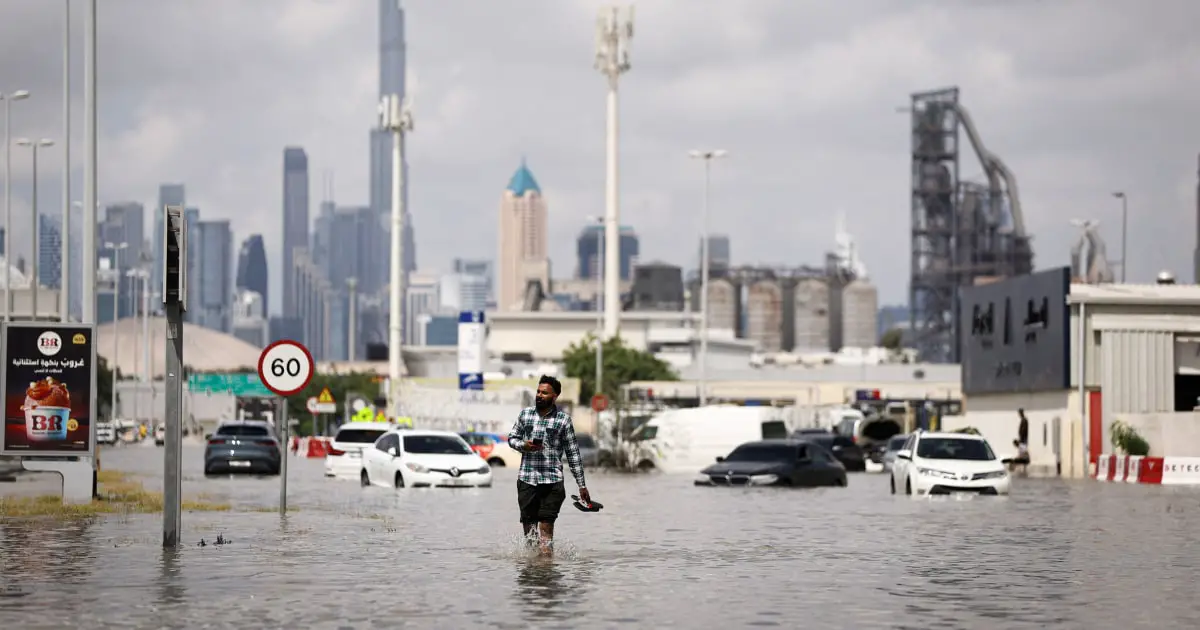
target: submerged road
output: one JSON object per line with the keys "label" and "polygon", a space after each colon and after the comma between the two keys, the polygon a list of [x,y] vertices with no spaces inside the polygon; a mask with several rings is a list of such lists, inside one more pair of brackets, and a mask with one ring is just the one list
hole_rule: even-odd
{"label": "submerged road", "polygon": [[[593,470],[588,484],[605,511],[586,515],[566,505],[559,524],[559,555],[548,561],[529,557],[518,543],[514,470],[501,470],[492,489],[395,491],[322,478],[320,459],[290,461],[290,505],[299,510],[283,518],[272,512],[184,513],[184,548],[163,552],[160,515],[114,516],[83,523],[0,519],[0,618],[6,628],[245,628],[728,628],[753,627],[908,628],[1200,628],[1200,606],[1194,597],[1195,571],[1200,564],[1200,489],[1018,479],[1010,498],[915,499],[890,495],[884,475],[853,474],[846,489],[696,488],[690,476],[604,474]],[[278,478],[205,479],[200,473],[201,447],[186,447],[185,496],[201,493],[250,509],[276,507]],[[127,447],[105,451],[105,467],[133,472],[150,488],[161,484],[161,448]],[[231,544],[197,546],[221,535]]]}

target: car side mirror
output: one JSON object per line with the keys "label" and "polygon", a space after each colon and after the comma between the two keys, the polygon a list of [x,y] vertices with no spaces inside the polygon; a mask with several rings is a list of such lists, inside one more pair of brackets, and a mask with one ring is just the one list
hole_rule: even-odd
{"label": "car side mirror", "polygon": [[392,457],[397,457],[398,453],[396,447],[389,447],[387,451]]}
{"label": "car side mirror", "polygon": [[721,463],[726,459],[722,456],[718,456],[714,459],[717,463]]}
{"label": "car side mirror", "polygon": [[911,455],[911,450],[903,449],[896,452],[896,458],[899,459],[907,460],[911,461],[912,456]]}

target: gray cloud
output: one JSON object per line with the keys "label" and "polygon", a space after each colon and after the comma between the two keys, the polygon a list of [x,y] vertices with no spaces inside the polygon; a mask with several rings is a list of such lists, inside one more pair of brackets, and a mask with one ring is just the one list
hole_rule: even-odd
{"label": "gray cloud", "polygon": [[[854,2],[659,0],[638,5],[632,71],[621,79],[623,220],[643,233],[643,257],[691,263],[698,243],[701,172],[685,153],[698,145],[726,148],[732,155],[713,169],[714,228],[731,234],[738,263],[814,264],[831,244],[835,211],[845,212],[886,301],[901,301],[908,290],[908,119],[894,111],[913,92],[958,84],[990,148],[1002,156],[1018,176],[1040,266],[1063,264],[1075,236],[1069,218],[1101,218],[1114,256],[1119,256],[1119,207],[1109,192],[1122,188],[1130,195],[1130,278],[1145,281],[1165,267],[1190,281],[1197,133],[1193,113],[1200,110],[1200,47],[1191,35],[1200,7],[1186,0],[1145,2]],[[190,199],[207,217],[232,219],[239,237],[264,232],[271,263],[277,267],[283,145],[300,144],[309,151],[315,200],[321,194],[321,172],[334,171],[336,200],[349,204],[366,202],[368,130],[375,122],[378,6],[371,0],[174,1],[104,0],[101,4],[101,201],[133,199],[153,204],[159,182],[186,181]],[[592,68],[595,2],[410,0],[405,2],[416,129],[409,144],[411,194],[421,268],[445,269],[451,257],[495,254],[494,222],[501,189],[524,155],[550,198],[552,256],[559,275],[572,271],[574,239],[586,216],[603,210],[604,79]],[[0,10],[0,91],[31,89],[36,98],[13,108],[17,135],[61,137],[61,1],[6,0]],[[75,3],[74,198],[81,198],[81,3]],[[28,228],[28,158],[14,158],[17,231]],[[61,156],[55,151],[43,162],[44,209],[59,208]],[[976,176],[980,169],[968,158],[962,172]]]}

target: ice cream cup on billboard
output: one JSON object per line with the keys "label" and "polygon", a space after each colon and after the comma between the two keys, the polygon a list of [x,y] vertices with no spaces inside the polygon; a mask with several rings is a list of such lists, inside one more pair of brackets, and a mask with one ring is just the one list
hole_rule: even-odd
{"label": "ice cream cup on billboard", "polygon": [[30,441],[44,442],[49,441],[64,441],[67,437],[71,410],[67,407],[39,406],[25,409],[27,435]]}

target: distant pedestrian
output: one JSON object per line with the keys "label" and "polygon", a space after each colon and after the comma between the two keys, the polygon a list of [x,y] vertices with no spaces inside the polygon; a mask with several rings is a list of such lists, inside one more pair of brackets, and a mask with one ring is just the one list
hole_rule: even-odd
{"label": "distant pedestrian", "polygon": [[535,532],[542,555],[551,555],[555,522],[566,497],[561,460],[565,457],[579,489],[579,498],[585,504],[591,501],[586,485],[580,452],[571,416],[557,407],[556,401],[561,392],[561,383],[553,377],[542,375],[537,388],[535,406],[523,409],[508,435],[508,444],[523,455],[518,475],[518,502],[523,532],[527,540],[533,544]]}
{"label": "distant pedestrian", "polygon": [[1028,436],[1029,430],[1028,421],[1025,415],[1023,408],[1019,408],[1018,411],[1019,420],[1018,435],[1017,441],[1023,445],[1028,445]]}

